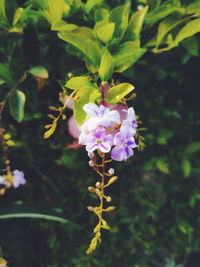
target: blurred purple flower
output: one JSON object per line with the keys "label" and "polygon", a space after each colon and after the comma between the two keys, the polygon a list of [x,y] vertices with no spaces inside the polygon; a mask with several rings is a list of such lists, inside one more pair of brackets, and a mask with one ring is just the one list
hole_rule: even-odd
{"label": "blurred purple flower", "polygon": [[13,187],[16,188],[20,186],[21,185],[25,184],[26,182],[25,177],[24,179],[24,174],[23,172],[16,169],[16,170],[13,171],[13,177],[14,175],[13,183]]}

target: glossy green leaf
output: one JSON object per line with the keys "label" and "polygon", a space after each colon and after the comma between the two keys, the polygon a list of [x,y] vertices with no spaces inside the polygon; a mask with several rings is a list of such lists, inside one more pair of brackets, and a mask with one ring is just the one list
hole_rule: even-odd
{"label": "glossy green leaf", "polygon": [[113,23],[110,23],[106,24],[98,28],[97,33],[98,38],[103,42],[106,44],[107,43],[111,40],[115,29],[115,24]]}
{"label": "glossy green leaf", "polygon": [[58,31],[65,31],[69,32],[74,30],[78,28],[78,26],[74,24],[69,24],[62,20],[58,21],[52,24],[51,29],[51,30]]}
{"label": "glossy green leaf", "polygon": [[138,61],[138,59],[142,57],[147,50],[148,49],[139,47],[139,42],[135,41],[128,41],[120,45],[118,53],[114,55],[115,63],[115,71],[118,72],[122,72],[129,68],[130,67],[136,62]]}
{"label": "glossy green leaf", "polygon": [[8,65],[1,63],[0,64],[0,78],[1,78],[7,82],[8,82],[8,83],[12,81],[11,73]]}
{"label": "glossy green leaf", "polygon": [[99,5],[104,1],[102,0],[87,0],[87,1],[84,5],[83,7],[86,13],[89,13],[95,6]]}
{"label": "glossy green leaf", "polygon": [[33,76],[42,78],[47,79],[48,77],[48,72],[46,68],[42,66],[34,66],[36,67],[32,67],[28,72],[33,75]]}
{"label": "glossy green leaf", "polygon": [[89,77],[79,76],[78,77],[74,77],[69,80],[66,84],[65,86],[71,89],[79,89],[83,87],[87,87],[92,85],[91,84],[88,78]]}
{"label": "glossy green leaf", "polygon": [[79,98],[74,100],[74,106],[73,111],[76,122],[79,126],[81,126],[86,118],[87,114],[84,112],[83,107],[86,104],[90,102],[91,87],[85,87],[84,90],[84,94]]}
{"label": "glossy green leaf", "polygon": [[17,24],[17,23],[22,15],[24,11],[24,9],[20,7],[18,8],[17,8],[14,14],[13,19],[13,24],[12,22],[13,25]]}
{"label": "glossy green leaf", "polygon": [[127,29],[128,23],[129,10],[130,6],[128,5],[121,5],[123,6],[119,6],[111,10],[110,16],[109,18],[109,22],[111,22],[115,24],[114,38],[118,39],[116,40],[121,40]]}
{"label": "glossy green leaf", "polygon": [[104,21],[107,22],[109,18],[109,13],[107,9],[103,8],[98,8],[95,12],[95,21],[96,23],[100,21]]}
{"label": "glossy green leaf", "polygon": [[156,161],[156,165],[157,169],[161,171],[162,173],[169,174],[170,172],[168,165],[163,159],[160,159]]}
{"label": "glossy green leaf", "polygon": [[182,43],[186,50],[193,56],[198,56],[199,52],[199,48],[197,38],[195,36],[191,36],[191,37],[184,40],[183,41]]}
{"label": "glossy green leaf", "polygon": [[0,0],[0,24],[4,24],[7,25],[8,23],[8,21],[5,10],[5,0]]}
{"label": "glossy green leaf", "polygon": [[48,0],[49,9],[50,13],[52,16],[53,21],[55,22],[61,20],[63,14],[64,6],[64,0]]}
{"label": "glossy green leaf", "polygon": [[134,13],[131,18],[128,26],[127,33],[129,39],[132,40],[139,38],[142,28],[144,20],[145,17],[149,7],[147,6],[141,10]]}
{"label": "glossy green leaf", "polygon": [[116,103],[120,102],[121,99],[131,92],[134,88],[134,86],[128,83],[122,83],[120,84],[110,88],[108,92],[107,98],[105,99],[109,102],[108,103],[112,104],[116,104]]}
{"label": "glossy green leaf", "polygon": [[24,110],[25,102],[26,98],[24,93],[22,91],[18,90],[16,90],[11,96],[10,94],[8,101],[9,105],[9,109],[12,116],[17,122],[21,122],[23,120],[24,116]]}
{"label": "glossy green leaf", "polygon": [[105,50],[105,51],[102,57],[99,70],[99,75],[101,79],[101,81],[106,81],[111,78],[113,73],[114,67],[114,60],[112,56],[108,51],[109,50]]}
{"label": "glossy green leaf", "polygon": [[187,159],[183,159],[182,162],[182,166],[181,164],[183,172],[185,178],[189,177],[189,176],[191,172],[191,164]]}
{"label": "glossy green leaf", "polygon": [[169,3],[170,4],[165,4],[150,12],[146,15],[145,20],[146,23],[151,25],[162,19],[175,12],[180,12],[184,13],[184,10],[175,6],[174,5]]}
{"label": "glossy green leaf", "polygon": [[187,38],[199,32],[200,32],[200,18],[196,19],[195,19],[186,24],[179,32],[176,36],[175,41],[175,42],[178,46],[178,43],[185,39],[186,38]]}
{"label": "glossy green leaf", "polygon": [[186,18],[182,18],[174,16],[171,16],[165,19],[159,24],[157,36],[156,45],[158,47],[163,39],[169,31],[170,31],[178,25],[185,21],[186,20],[188,19]]}
{"label": "glossy green leaf", "polygon": [[61,32],[58,34],[59,38],[60,38],[67,42],[68,42],[80,50],[84,55],[86,57],[91,61],[96,68],[98,68],[100,63],[101,55],[101,50],[97,42],[95,42],[89,39],[87,39],[80,34],[72,33]]}

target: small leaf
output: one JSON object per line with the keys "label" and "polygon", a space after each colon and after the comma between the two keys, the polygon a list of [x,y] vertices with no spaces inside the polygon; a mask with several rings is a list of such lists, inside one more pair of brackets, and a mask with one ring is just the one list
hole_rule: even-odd
{"label": "small leaf", "polygon": [[8,21],[5,10],[5,0],[0,0],[0,24],[3,24],[8,25]]}
{"label": "small leaf", "polygon": [[111,10],[110,16],[109,18],[109,22],[113,22],[115,25],[114,38],[118,39],[116,40],[121,40],[126,31],[128,24],[128,18],[130,6],[128,4],[126,5],[122,5],[115,8]]}
{"label": "small leaf", "polygon": [[122,83],[120,84],[110,88],[108,92],[107,98],[105,99],[109,102],[108,103],[112,104],[116,104],[117,103],[124,97],[134,89],[134,86],[128,83]]}
{"label": "small leaf", "polygon": [[200,142],[194,142],[190,144],[185,148],[184,153],[187,154],[193,154],[199,151],[200,151]]}
{"label": "small leaf", "polygon": [[135,12],[132,16],[129,23],[127,31],[128,37],[132,40],[139,38],[140,32],[141,32],[144,20],[145,17],[149,7],[147,6],[145,6],[142,10]]}
{"label": "small leaf", "polygon": [[63,14],[64,8],[64,0],[48,0],[49,9],[50,13],[52,16],[53,22],[55,22],[61,20]]}
{"label": "small leaf", "polygon": [[187,159],[183,159],[182,162],[182,166],[181,164],[183,172],[184,173],[184,177],[186,178],[190,175],[191,171],[191,164]]}
{"label": "small leaf", "polygon": [[17,8],[13,17],[13,23],[12,23],[14,27],[15,23],[16,25],[22,15],[24,11],[24,9],[20,7],[18,8]]}
{"label": "small leaf", "polygon": [[114,67],[114,60],[112,56],[108,51],[109,50],[105,50],[105,51],[102,57],[99,70],[99,75],[102,81],[106,81],[111,78],[113,73]]}
{"label": "small leaf", "polygon": [[175,41],[175,42],[178,46],[178,43],[185,39],[186,38],[187,38],[199,32],[200,32],[200,18],[196,19],[195,19],[186,24],[179,32],[176,36]]}
{"label": "small leaf", "polygon": [[8,82],[12,82],[12,79],[10,70],[8,65],[1,63],[0,64],[0,78],[1,78],[7,82],[10,83]]}
{"label": "small leaf", "polygon": [[10,112],[13,117],[17,122],[21,122],[22,121],[24,117],[24,113],[25,99],[26,99],[25,95],[22,91],[18,90],[17,90],[11,95],[10,96],[8,100],[9,100],[9,108]]}
{"label": "small leaf", "polygon": [[156,161],[156,165],[157,169],[161,171],[162,173],[169,174],[170,172],[169,168],[167,163],[163,161],[165,160],[162,159],[160,159]]}
{"label": "small leaf", "polygon": [[106,44],[107,43],[111,40],[115,29],[115,24],[113,23],[110,23],[106,24],[98,28],[97,33],[98,38],[103,42]]}
{"label": "small leaf", "polygon": [[185,48],[190,54],[194,56],[198,56],[198,48],[199,50],[197,38],[195,36],[191,36],[190,38],[185,39],[182,43]]}
{"label": "small leaf", "polygon": [[45,79],[49,78],[48,77],[48,72],[46,68],[42,66],[34,66],[36,67],[32,67],[28,72],[33,75],[33,76],[38,77]]}
{"label": "small leaf", "polygon": [[79,89],[86,86],[91,86],[91,84],[88,78],[89,77],[81,76],[76,76],[78,77],[74,77],[69,80],[66,84],[65,86],[71,89]]}
{"label": "small leaf", "polygon": [[85,119],[87,114],[84,112],[83,107],[86,104],[90,102],[90,98],[91,88],[89,87],[90,88],[85,88],[85,92],[86,91],[84,95],[78,99],[74,100],[74,108],[73,110],[75,119],[78,125],[81,126],[83,123]]}
{"label": "small leaf", "polygon": [[100,21],[104,21],[107,22],[109,17],[109,13],[107,9],[103,8],[98,8],[95,12],[95,21],[96,23]]}
{"label": "small leaf", "polygon": [[101,4],[103,1],[104,0],[87,0],[86,5],[85,3],[83,7],[86,13],[89,13],[91,10],[92,9],[96,6]]}
{"label": "small leaf", "polygon": [[176,27],[178,25],[185,21],[188,18],[182,18],[175,16],[171,16],[167,18],[162,21],[159,25],[158,30],[156,43],[156,47],[158,47],[163,39],[169,31]]}
{"label": "small leaf", "polygon": [[78,28],[78,26],[74,24],[69,24],[62,20],[58,21],[56,21],[56,22],[52,24],[51,29],[51,30],[56,31],[65,31],[69,32],[74,30]]}
{"label": "small leaf", "polygon": [[97,42],[91,40],[80,34],[76,33],[60,32],[58,35],[58,37],[69,43],[77,48],[83,53],[85,57],[87,57],[93,65],[97,68],[99,67],[101,56],[101,50]]}
{"label": "small leaf", "polygon": [[140,48],[138,42],[136,41],[128,41],[120,45],[118,53],[114,55],[115,63],[115,71],[118,72],[122,72],[129,68],[130,67],[136,62],[138,61],[138,59],[142,57],[147,50],[146,48]]}
{"label": "small leaf", "polygon": [[176,7],[172,4],[170,3],[166,3],[168,4],[164,4],[161,6],[148,13],[145,18],[145,22],[152,25],[158,21],[162,19],[175,12],[185,13],[183,12],[185,12],[183,8]]}

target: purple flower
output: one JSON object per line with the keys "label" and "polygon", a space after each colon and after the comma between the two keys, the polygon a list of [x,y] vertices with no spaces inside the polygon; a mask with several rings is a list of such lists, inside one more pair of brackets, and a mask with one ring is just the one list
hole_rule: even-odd
{"label": "purple flower", "polygon": [[112,149],[111,153],[111,157],[113,160],[120,161],[125,160],[125,161],[134,154],[133,152],[133,148],[137,147],[137,146],[134,139],[135,130],[133,128],[129,127],[124,127],[115,135],[114,142],[115,147]]}
{"label": "purple flower", "polygon": [[86,150],[89,152],[91,152],[97,149],[104,153],[108,153],[111,149],[111,147],[113,144],[113,136],[109,134],[108,136],[105,130],[101,128],[97,128],[95,132],[91,135],[88,138],[88,143],[86,146]]}
{"label": "purple flower", "polygon": [[122,124],[122,128],[125,127],[130,127],[134,129],[137,127],[136,118],[135,112],[133,108],[132,107],[127,110],[129,111],[124,110],[127,112],[127,116],[125,120],[124,120]]}
{"label": "purple flower", "polygon": [[13,183],[13,187],[16,188],[20,186],[21,185],[25,184],[26,182],[25,177],[24,179],[24,174],[23,172],[16,169],[16,170],[13,171],[13,177],[14,175]]}
{"label": "purple flower", "polygon": [[[84,105],[83,110],[92,118],[86,121],[86,125],[90,124],[90,128],[93,124],[94,128],[97,126],[107,127],[111,127],[120,122],[120,116],[118,111],[114,110],[110,111],[111,110],[102,105],[98,106],[96,104],[92,103],[87,103],[89,104]],[[83,126],[84,128],[84,125]]]}

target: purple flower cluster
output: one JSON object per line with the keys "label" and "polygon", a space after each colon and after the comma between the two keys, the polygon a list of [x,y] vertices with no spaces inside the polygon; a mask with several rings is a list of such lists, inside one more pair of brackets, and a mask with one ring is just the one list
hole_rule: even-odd
{"label": "purple flower cluster", "polygon": [[81,127],[81,133],[79,137],[79,143],[86,146],[86,150],[90,153],[98,149],[103,153],[107,153],[111,152],[111,157],[113,160],[120,161],[126,160],[133,155],[133,148],[137,147],[134,137],[136,133],[136,128],[137,126],[135,113],[133,108],[123,109],[121,113],[116,110],[111,110],[102,105],[98,106],[93,103],[87,103],[83,108],[88,115],[86,120]]}
{"label": "purple flower cluster", "polygon": [[16,169],[16,171],[15,169],[12,173],[2,176],[0,176],[0,184],[7,186],[13,186],[15,188],[20,187],[18,186],[22,185],[26,183],[25,177],[24,179],[24,174],[23,172]]}

